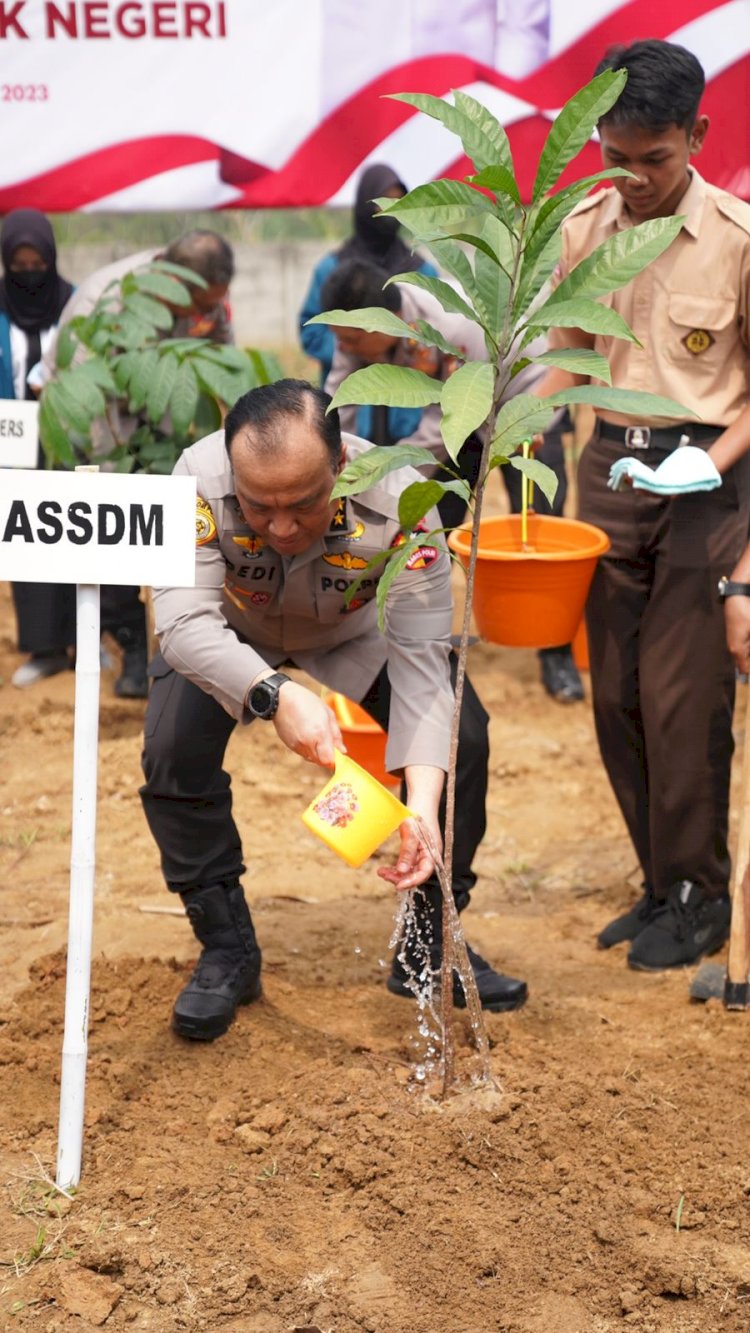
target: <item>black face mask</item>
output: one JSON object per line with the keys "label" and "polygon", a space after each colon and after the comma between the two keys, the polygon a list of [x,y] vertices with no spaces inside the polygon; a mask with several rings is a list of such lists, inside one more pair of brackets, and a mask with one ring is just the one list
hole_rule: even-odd
{"label": "black face mask", "polygon": [[18,271],[10,270],[5,275],[7,285],[28,296],[33,296],[43,289],[49,278],[48,270],[22,270]]}

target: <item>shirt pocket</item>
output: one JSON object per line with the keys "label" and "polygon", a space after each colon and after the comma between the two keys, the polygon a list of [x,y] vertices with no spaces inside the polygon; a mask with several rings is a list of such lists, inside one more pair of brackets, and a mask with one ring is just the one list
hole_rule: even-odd
{"label": "shirt pocket", "polygon": [[724,363],[736,343],[738,335],[736,301],[730,296],[672,292],[668,296],[669,321],[667,355],[674,364],[684,368],[689,367],[692,374],[707,374],[713,377]]}

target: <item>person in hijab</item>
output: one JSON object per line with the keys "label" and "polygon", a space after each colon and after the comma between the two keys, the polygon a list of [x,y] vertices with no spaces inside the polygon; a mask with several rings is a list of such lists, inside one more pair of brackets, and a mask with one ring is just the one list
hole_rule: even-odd
{"label": "person in hijab", "polygon": [[325,256],[315,268],[308,291],[299,316],[299,336],[303,350],[320,363],[320,382],[322,386],[330,370],[335,350],[335,338],[329,327],[324,325],[305,326],[307,320],[322,312],[321,293],[324,282],[340,263],[352,260],[361,260],[376,265],[390,276],[409,271],[418,271],[431,276],[437,276],[437,269],[420,255],[412,252],[401,238],[398,221],[394,218],[378,216],[379,211],[373,201],[379,198],[402,198],[408,189],[392,168],[384,164],[373,164],[364,170],[358,182],[353,215],[354,229],[352,235],[335,251]]}
{"label": "person in hijab", "polygon": [[[56,245],[51,225],[43,214],[33,209],[16,209],[6,216],[0,232],[0,250],[4,273],[0,283],[0,398],[34,400],[36,395],[28,380],[51,340],[61,312],[74,288],[58,274]],[[12,583],[12,590],[16,613],[19,651],[30,655],[12,676],[12,683],[21,688],[71,666],[68,650],[75,641],[75,594],[72,585]]]}

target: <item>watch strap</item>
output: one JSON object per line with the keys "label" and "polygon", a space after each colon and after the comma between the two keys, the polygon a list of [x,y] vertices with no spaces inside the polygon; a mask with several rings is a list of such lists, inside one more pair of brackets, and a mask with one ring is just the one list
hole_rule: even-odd
{"label": "watch strap", "polygon": [[[283,684],[288,682],[291,678],[282,672],[275,672],[259,681],[250,688],[246,697],[246,706],[249,712],[254,716],[262,719],[271,720],[277,711],[279,690]],[[253,708],[251,701],[254,693],[260,689],[269,699],[271,706],[269,711],[260,712]]]}
{"label": "watch strap", "polygon": [[750,583],[735,581],[725,578],[719,579],[719,594],[722,599],[733,596],[746,596],[750,597]]}

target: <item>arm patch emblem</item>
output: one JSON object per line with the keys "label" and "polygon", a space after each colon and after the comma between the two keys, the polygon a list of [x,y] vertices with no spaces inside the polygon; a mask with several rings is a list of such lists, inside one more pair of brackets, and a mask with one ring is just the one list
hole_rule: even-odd
{"label": "arm patch emblem", "polygon": [[206,500],[199,496],[196,505],[196,545],[201,546],[205,545],[216,537],[216,523],[210,506]]}

